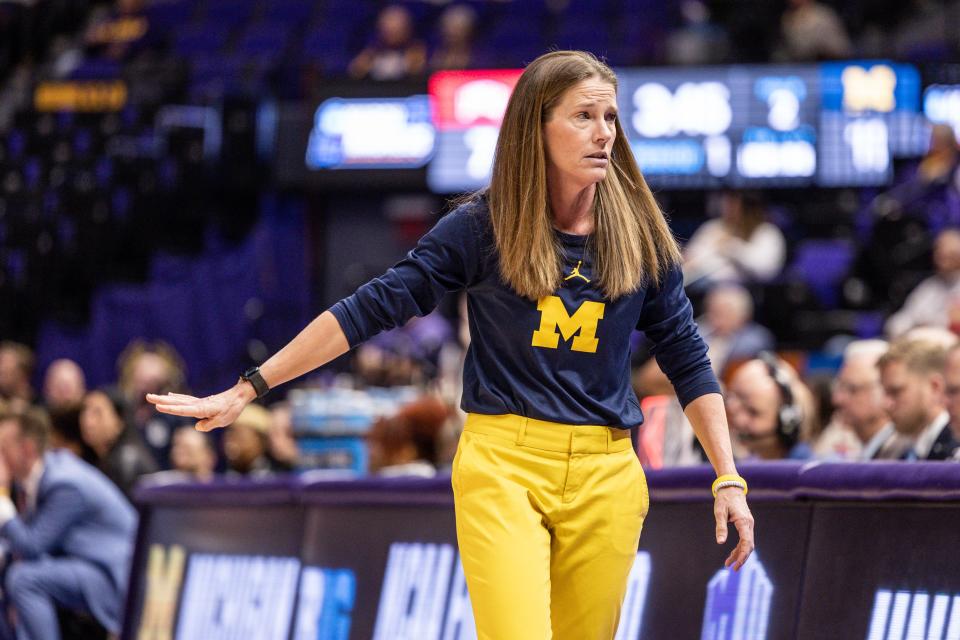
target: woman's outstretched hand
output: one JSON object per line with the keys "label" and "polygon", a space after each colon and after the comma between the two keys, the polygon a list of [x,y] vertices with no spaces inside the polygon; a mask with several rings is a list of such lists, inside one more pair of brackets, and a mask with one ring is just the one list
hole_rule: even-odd
{"label": "woman's outstretched hand", "polygon": [[197,418],[196,429],[205,432],[232,424],[247,404],[255,398],[255,392],[249,383],[240,380],[234,387],[218,394],[201,398],[183,394],[171,393],[163,395],[147,394],[146,400],[155,405],[157,410],[164,413],[180,416]]}

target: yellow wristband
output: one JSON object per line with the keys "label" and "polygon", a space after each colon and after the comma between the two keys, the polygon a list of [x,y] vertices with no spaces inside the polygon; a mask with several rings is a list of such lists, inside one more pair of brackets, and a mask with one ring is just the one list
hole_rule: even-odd
{"label": "yellow wristband", "polygon": [[733,474],[725,474],[716,478],[712,485],[712,493],[715,498],[719,489],[733,486],[741,488],[746,496],[748,492],[748,486],[746,480],[741,476]]}

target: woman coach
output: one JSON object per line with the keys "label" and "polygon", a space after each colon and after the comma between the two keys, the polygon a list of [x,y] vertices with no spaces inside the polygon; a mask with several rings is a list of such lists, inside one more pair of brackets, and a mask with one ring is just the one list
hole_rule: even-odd
{"label": "woman coach", "polygon": [[468,414],[452,473],[459,546],[480,640],[613,638],[648,502],[647,487],[628,430],[643,420],[630,383],[629,334],[639,328],[654,342],[657,361],[669,377],[719,478],[714,484],[717,543],[725,543],[728,522],[735,524],[740,541],[725,563],[739,570],[753,549],[753,520],[745,501],[746,483],[736,474],[721,397],[682,286],[678,247],[633,157],[617,117],[616,78],[611,69],[586,52],[556,51],[537,58],[523,72],[509,101],[497,145],[490,186],[441,219],[401,262],[319,316],[285,347],[227,391],[202,399],[181,395],[147,396],[163,412],[199,418],[199,430],[228,426],[254,397],[328,362],[373,335],[431,311],[447,291],[467,290],[471,343],[465,362],[462,407]]}

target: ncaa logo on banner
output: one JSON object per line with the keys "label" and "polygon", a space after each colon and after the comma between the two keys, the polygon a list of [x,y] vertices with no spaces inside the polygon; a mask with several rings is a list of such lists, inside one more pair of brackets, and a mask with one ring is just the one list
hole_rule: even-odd
{"label": "ncaa logo on banner", "polygon": [[723,569],[717,572],[708,584],[701,640],[763,640],[767,635],[770,607],[773,591],[773,586],[755,553],[743,566],[739,572],[735,572],[731,569]]}

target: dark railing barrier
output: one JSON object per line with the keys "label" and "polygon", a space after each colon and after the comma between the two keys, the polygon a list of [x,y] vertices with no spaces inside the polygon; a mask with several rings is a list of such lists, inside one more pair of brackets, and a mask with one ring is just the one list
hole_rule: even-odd
{"label": "dark railing barrier", "polygon": [[[631,576],[617,640],[848,638],[905,640],[960,637],[960,466],[947,463],[767,463],[740,467],[751,486],[751,505],[756,521],[756,553],[737,575],[722,566],[737,536],[721,547],[715,544],[709,467],[649,471],[652,504]],[[260,482],[227,482],[142,487],[138,494],[141,516],[122,637],[130,640],[249,638],[332,640],[363,639],[417,640],[474,638],[473,619],[457,553],[449,479],[340,480],[309,474]]]}

